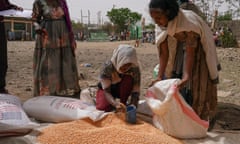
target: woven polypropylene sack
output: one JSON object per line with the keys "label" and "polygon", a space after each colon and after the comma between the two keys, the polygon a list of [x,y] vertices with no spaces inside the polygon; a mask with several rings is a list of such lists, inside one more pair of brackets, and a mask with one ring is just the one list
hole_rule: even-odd
{"label": "woven polypropylene sack", "polygon": [[202,120],[199,117],[194,111],[185,101],[182,97],[177,88],[176,85],[179,81],[179,79],[169,79],[167,80],[159,81],[149,88],[146,94],[146,98],[147,102],[153,113],[153,124],[158,128],[170,135],[179,138],[201,138],[206,136],[207,134],[207,130],[209,125],[208,121]]}

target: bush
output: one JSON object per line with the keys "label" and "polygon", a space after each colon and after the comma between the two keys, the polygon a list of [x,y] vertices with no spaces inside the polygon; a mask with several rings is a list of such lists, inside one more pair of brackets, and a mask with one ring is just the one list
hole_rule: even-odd
{"label": "bush", "polygon": [[220,36],[220,40],[221,40],[222,47],[226,48],[227,47],[236,47],[237,45],[237,41],[235,37],[232,32],[225,28],[224,29],[224,34]]}

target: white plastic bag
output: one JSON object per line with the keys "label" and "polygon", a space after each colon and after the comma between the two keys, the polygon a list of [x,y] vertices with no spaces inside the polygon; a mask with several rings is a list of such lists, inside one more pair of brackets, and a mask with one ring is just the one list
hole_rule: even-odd
{"label": "white plastic bag", "polygon": [[0,137],[5,136],[12,136],[21,135],[25,134],[29,132],[34,128],[38,126],[38,124],[31,122],[27,115],[25,113],[22,108],[16,105],[8,103],[4,101],[0,101]]}
{"label": "white plastic bag", "polygon": [[23,105],[23,107],[27,114],[35,119],[50,122],[61,122],[75,120],[85,118],[89,118],[95,121],[102,119],[106,114],[102,111],[97,110],[95,106],[89,104],[77,99],[63,97],[51,96],[39,96],[30,99],[26,101]]}
{"label": "white plastic bag", "polygon": [[169,80],[164,80],[158,82],[148,89],[146,96],[146,99],[148,104],[152,110],[154,114],[153,119],[153,124],[158,128],[170,135],[179,138],[201,138],[206,136],[207,134],[207,130],[209,125],[208,121],[202,120],[199,117],[194,111],[185,101],[182,97],[177,88],[175,84],[180,81],[178,80],[180,79],[167,79]]}

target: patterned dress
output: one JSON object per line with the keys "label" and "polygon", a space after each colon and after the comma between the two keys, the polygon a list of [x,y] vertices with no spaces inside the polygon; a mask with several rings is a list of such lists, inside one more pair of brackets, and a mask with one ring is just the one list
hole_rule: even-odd
{"label": "patterned dress", "polygon": [[184,48],[185,47],[189,47],[194,49],[195,55],[193,64],[192,75],[188,83],[185,88],[183,88],[181,92],[183,96],[184,96],[186,100],[192,107],[195,111],[201,118],[206,120],[210,119],[211,120],[214,116],[216,112],[217,100],[217,86],[215,82],[211,80],[209,74],[205,56],[205,52],[204,52],[200,41],[200,37],[197,33],[191,32],[179,32],[174,35],[174,36],[178,41],[178,45],[186,45],[183,47],[184,46],[178,46],[177,49],[177,53],[182,53],[183,56],[176,56],[179,54],[176,54],[175,60],[175,64],[173,70],[173,77],[176,78],[181,78],[183,73],[184,65],[185,61],[184,60],[185,55]]}
{"label": "patterned dress", "polygon": [[34,52],[33,66],[34,84],[34,96],[45,95],[68,96],[73,97],[77,95],[80,91],[77,67],[73,48],[71,45],[71,41],[69,38],[70,34],[66,24],[65,15],[59,0],[36,0],[33,4],[33,19],[40,25],[40,29],[45,29],[47,34],[38,33],[36,37],[36,44]]}

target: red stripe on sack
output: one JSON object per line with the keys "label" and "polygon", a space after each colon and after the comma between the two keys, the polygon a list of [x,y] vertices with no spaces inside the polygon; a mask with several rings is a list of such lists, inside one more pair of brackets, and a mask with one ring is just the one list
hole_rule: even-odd
{"label": "red stripe on sack", "polygon": [[177,102],[178,102],[181,107],[181,108],[185,114],[186,114],[193,120],[204,127],[207,128],[209,127],[209,122],[205,120],[200,119],[198,115],[191,109],[190,109],[183,104],[181,100],[178,96],[178,88],[175,86],[173,86],[169,89],[171,90],[175,93],[173,95],[175,99]]}
{"label": "red stripe on sack", "polygon": [[146,94],[146,97],[151,98],[157,99],[157,97],[152,91],[148,90]]}

